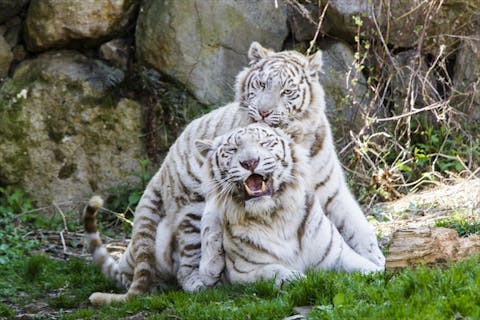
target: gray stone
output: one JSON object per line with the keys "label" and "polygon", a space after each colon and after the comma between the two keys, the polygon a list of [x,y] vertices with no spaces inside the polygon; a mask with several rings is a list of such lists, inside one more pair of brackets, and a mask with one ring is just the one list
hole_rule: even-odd
{"label": "gray stone", "polygon": [[123,69],[127,69],[128,62],[132,52],[132,48],[130,40],[125,39],[115,39],[101,45],[99,49],[101,58],[109,61]]}
{"label": "gray stone", "polygon": [[136,35],[137,56],[141,61],[174,78],[185,84],[198,100],[205,104],[219,105],[232,100],[235,75],[247,64],[247,51],[252,41],[259,41],[262,45],[278,50],[288,34],[286,6],[283,1],[278,1],[279,7],[275,8],[275,1],[251,1],[247,0],[231,1],[214,0],[210,1],[197,0],[191,1],[157,1],[147,0],[141,8],[137,24]]}
{"label": "gray stone", "polygon": [[[306,41],[310,42],[315,36],[318,26],[320,9],[317,3],[301,3],[295,1],[288,4],[288,21],[290,30],[295,41],[302,42]],[[319,37],[321,37],[322,33],[328,32],[329,28],[325,21],[322,21],[321,29],[319,31]]]}
{"label": "gray stone", "polygon": [[3,36],[0,35],[0,78],[5,77],[7,74],[11,63],[13,59],[13,55],[10,47],[3,37]]}
{"label": "gray stone", "polygon": [[367,83],[365,77],[361,72],[357,72],[354,65],[354,54],[351,48],[346,44],[340,41],[324,41],[318,43],[322,51],[323,65],[323,72],[320,73],[320,81],[325,91],[325,96],[327,108],[327,113],[332,124],[333,129],[337,137],[349,137],[349,130],[357,131],[363,126],[362,113],[367,109],[370,102],[368,95]]}
{"label": "gray stone", "polygon": [[136,12],[137,2],[130,0],[106,0],[102,1],[92,0],[85,0],[81,1],[73,0],[32,0],[30,4],[25,22],[25,39],[28,50],[39,51],[54,47],[63,47],[82,40],[82,45],[97,44],[120,33],[124,32],[132,20]]}
{"label": "gray stone", "polygon": [[141,107],[133,101],[118,98],[113,90],[123,78],[123,73],[117,69],[109,67],[99,60],[90,59],[78,53],[62,51],[42,55],[35,59],[25,61],[18,66],[13,75],[0,89],[0,181],[0,185],[16,185],[30,192],[40,205],[51,205],[52,201],[74,207],[95,193],[106,194],[110,188],[127,183],[134,185],[140,183],[132,177],[131,173],[140,171],[139,160],[146,158],[141,138]]}
{"label": "gray stone", "polygon": [[463,39],[455,62],[453,84],[454,82],[455,92],[453,93],[454,99],[454,105],[463,112],[468,115],[470,119],[474,119],[480,122],[480,30],[475,34],[473,34],[469,37]]}

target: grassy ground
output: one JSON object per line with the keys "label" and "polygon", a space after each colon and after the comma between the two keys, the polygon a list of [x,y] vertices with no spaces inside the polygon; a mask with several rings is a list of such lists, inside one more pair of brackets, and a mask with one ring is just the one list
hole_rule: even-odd
{"label": "grassy ground", "polygon": [[[308,318],[315,319],[480,319],[480,257],[473,257],[466,261],[435,267],[425,266],[398,272],[388,271],[382,274],[372,275],[348,274],[328,272],[310,272],[306,279],[291,284],[281,289],[275,288],[271,282],[259,283],[248,286],[226,286],[195,294],[188,294],[174,288],[163,292],[133,299],[127,303],[100,307],[90,306],[88,296],[94,291],[119,292],[85,257],[83,251],[81,227],[73,223],[75,217],[62,215],[48,216],[12,213],[32,210],[30,202],[22,193],[3,190],[4,195],[0,200],[0,319],[197,319],[283,319],[308,310]],[[440,224],[447,225],[467,234],[474,233],[480,234],[480,226],[477,222],[469,224],[457,217],[449,220],[439,220]],[[117,235],[124,232],[121,224],[116,226]]]}
{"label": "grassy ground", "polygon": [[87,298],[94,291],[115,291],[113,287],[95,268],[79,258],[72,258],[65,261],[57,260],[44,255],[38,255],[23,259],[17,259],[3,268],[0,280],[0,317],[11,318],[22,315],[26,318],[45,319],[57,318],[72,319],[117,319],[121,318],[180,319],[281,319],[295,314],[295,306],[312,306],[308,318],[318,319],[480,319],[480,258],[475,258],[441,268],[422,267],[415,270],[407,270],[397,273],[388,273],[368,276],[326,272],[309,273],[307,279],[293,283],[284,289],[276,289],[272,283],[260,283],[249,286],[227,286],[196,294],[189,294],[175,290],[134,299],[125,304],[117,304],[97,308],[89,305]]}

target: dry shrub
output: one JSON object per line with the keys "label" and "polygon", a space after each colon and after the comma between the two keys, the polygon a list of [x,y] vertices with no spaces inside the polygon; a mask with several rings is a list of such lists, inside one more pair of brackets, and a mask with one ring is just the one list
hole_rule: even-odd
{"label": "dry shrub", "polygon": [[[444,1],[424,1],[407,14],[426,14],[423,25],[418,30],[417,44],[409,48],[399,48],[387,43],[388,30],[380,26],[374,15],[366,24],[361,17],[354,17],[357,27],[354,47],[356,63],[351,69],[349,85],[354,86],[360,72],[368,79],[370,102],[368,106],[361,106],[353,94],[346,99],[352,108],[356,108],[362,118],[364,125],[358,132],[350,132],[349,140],[339,152],[355,191],[362,202],[371,204],[377,201],[394,199],[430,184],[437,184],[461,177],[465,178],[480,177],[480,120],[471,118],[472,110],[480,106],[474,104],[478,96],[479,74],[474,83],[459,89],[454,80],[454,68],[460,42],[465,40],[480,41],[480,37],[450,34],[435,34],[435,39],[430,33],[431,25],[444,5]],[[322,21],[328,1],[319,2],[319,21],[316,35],[325,36],[322,32]],[[477,11],[471,15],[474,21],[464,21],[480,31],[480,16]],[[436,40],[446,37],[457,40],[435,46]],[[303,2],[288,0],[300,8]],[[382,5],[391,3],[385,0]],[[380,17],[385,21],[388,17]],[[312,44],[318,39],[313,39]]]}

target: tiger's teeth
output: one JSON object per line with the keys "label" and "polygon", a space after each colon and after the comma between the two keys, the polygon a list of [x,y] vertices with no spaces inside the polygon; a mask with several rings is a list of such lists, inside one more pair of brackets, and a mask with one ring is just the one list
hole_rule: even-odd
{"label": "tiger's teeth", "polygon": [[265,192],[266,188],[266,185],[264,181],[262,179],[261,192]]}
{"label": "tiger's teeth", "polygon": [[244,183],[244,186],[246,191],[248,195],[253,195],[253,193],[251,189],[250,189],[246,183]]}

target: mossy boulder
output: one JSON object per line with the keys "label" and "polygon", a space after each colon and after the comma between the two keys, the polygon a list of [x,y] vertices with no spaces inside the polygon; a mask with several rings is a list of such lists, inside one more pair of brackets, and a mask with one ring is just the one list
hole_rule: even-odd
{"label": "mossy boulder", "polygon": [[28,9],[25,25],[25,41],[28,49],[34,51],[41,51],[50,48],[70,47],[100,44],[103,41],[123,33],[132,24],[136,14],[138,1],[132,0],[106,0],[102,1],[92,0],[64,0],[60,1],[54,0],[32,0]]}
{"label": "mossy boulder", "polygon": [[148,0],[143,3],[137,22],[136,37],[137,57],[144,63],[151,66],[183,83],[201,103],[219,105],[233,99],[233,86],[236,74],[247,64],[247,51],[252,41],[257,41],[268,47],[279,50],[288,34],[286,4],[280,0],[276,9],[274,1],[251,1],[247,0],[231,1],[205,1],[201,0],[187,1],[158,1]]}
{"label": "mossy boulder", "polygon": [[0,181],[0,185],[16,185],[29,191],[40,205],[49,205],[54,202],[72,207],[77,205],[79,200],[85,200],[94,193],[106,193],[110,188],[127,183],[139,183],[130,174],[140,171],[139,161],[145,158],[145,152],[141,139],[142,132],[141,107],[133,101],[119,98],[115,90],[124,77],[122,72],[106,65],[101,61],[88,58],[75,52],[63,51],[41,55],[33,60],[24,61],[15,71],[12,78],[5,83],[0,90]]}

